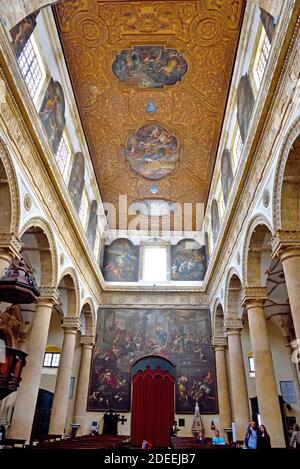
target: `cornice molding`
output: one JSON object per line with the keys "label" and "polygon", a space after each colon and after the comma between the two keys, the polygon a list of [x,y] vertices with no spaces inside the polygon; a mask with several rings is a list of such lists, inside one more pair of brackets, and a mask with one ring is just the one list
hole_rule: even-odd
{"label": "cornice molding", "polygon": [[175,296],[173,292],[146,292],[142,291],[140,292],[102,292],[100,303],[102,307],[110,306],[111,307],[138,307],[136,306],[145,307],[151,307],[155,308],[160,307],[173,307],[179,309],[182,307],[192,307],[196,309],[200,307],[203,308],[208,309],[208,298],[206,294],[196,294],[177,292]]}

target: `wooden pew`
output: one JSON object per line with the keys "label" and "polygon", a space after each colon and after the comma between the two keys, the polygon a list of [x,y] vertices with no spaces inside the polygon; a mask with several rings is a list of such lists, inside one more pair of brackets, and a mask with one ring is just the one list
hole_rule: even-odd
{"label": "wooden pew", "polygon": [[1,446],[2,445],[6,447],[10,447],[12,448],[19,447],[23,448],[25,447],[26,439],[19,439],[5,438],[4,441],[1,442]]}

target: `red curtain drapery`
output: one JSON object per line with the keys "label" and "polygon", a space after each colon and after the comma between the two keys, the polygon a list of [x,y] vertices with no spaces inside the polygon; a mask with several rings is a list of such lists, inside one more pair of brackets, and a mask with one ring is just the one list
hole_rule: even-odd
{"label": "red curtain drapery", "polygon": [[154,372],[148,368],[144,371],[139,371],[133,378],[132,424],[131,435],[131,441],[133,446],[141,447],[142,441],[145,440],[150,441],[154,447],[166,447],[170,446],[170,429],[174,420],[174,379],[169,372],[162,372],[159,367]]}

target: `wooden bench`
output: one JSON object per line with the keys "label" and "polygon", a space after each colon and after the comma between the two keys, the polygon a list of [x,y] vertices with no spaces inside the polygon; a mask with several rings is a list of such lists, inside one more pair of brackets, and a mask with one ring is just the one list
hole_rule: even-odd
{"label": "wooden bench", "polygon": [[62,439],[58,441],[56,440],[49,441],[44,441],[38,444],[37,447],[43,449],[106,449],[112,449],[123,448],[128,444],[129,438],[128,436],[106,435],[87,435],[79,437]]}
{"label": "wooden bench", "polygon": [[20,447],[24,448],[25,447],[26,439],[18,439],[6,438],[0,443],[6,447],[12,447],[10,448]]}

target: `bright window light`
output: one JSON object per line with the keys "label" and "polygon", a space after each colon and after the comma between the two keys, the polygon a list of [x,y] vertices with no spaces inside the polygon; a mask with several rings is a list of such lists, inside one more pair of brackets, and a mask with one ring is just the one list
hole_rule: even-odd
{"label": "bright window light", "polygon": [[268,35],[266,35],[262,46],[256,72],[258,76],[259,82],[260,83],[262,79],[267,63],[270,52],[271,46],[271,44],[267,36]]}
{"label": "bright window light", "polygon": [[145,246],[143,250],[143,280],[156,282],[157,281],[167,281],[167,246]]}
{"label": "bright window light", "polygon": [[63,176],[65,177],[66,170],[67,168],[67,164],[71,157],[71,153],[66,141],[63,135],[60,141],[55,157],[58,166]]}
{"label": "bright window light", "polygon": [[254,360],[252,356],[250,356],[248,357],[249,365],[249,371],[250,377],[255,377],[255,371]]}
{"label": "bright window light", "polygon": [[33,99],[39,90],[45,77],[45,72],[41,63],[38,59],[34,45],[33,39],[31,37],[26,44],[23,50],[18,59],[18,63],[23,76],[30,94]]}
{"label": "bright window light", "polygon": [[85,226],[87,222],[88,211],[89,205],[89,201],[87,196],[85,192],[83,192],[82,197],[79,213],[79,218],[81,221],[83,227],[85,228]]}
{"label": "bright window light", "polygon": [[46,352],[44,356],[44,361],[43,366],[46,367],[53,367],[57,368],[59,366],[60,358],[60,353],[54,353]]}

